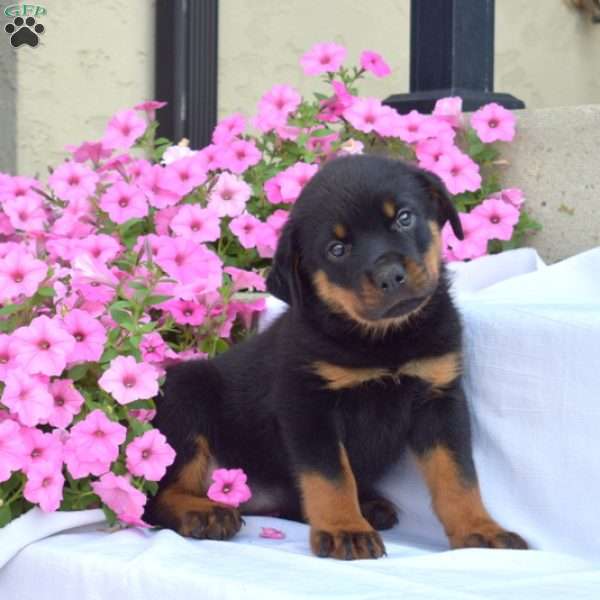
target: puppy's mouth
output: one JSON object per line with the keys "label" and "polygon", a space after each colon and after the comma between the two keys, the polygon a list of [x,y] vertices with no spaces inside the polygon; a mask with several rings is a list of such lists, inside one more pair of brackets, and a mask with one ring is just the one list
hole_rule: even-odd
{"label": "puppy's mouth", "polygon": [[378,321],[386,319],[395,319],[407,316],[418,309],[428,301],[430,294],[400,299],[390,305],[374,310],[373,309],[365,310],[363,313],[364,318],[370,321]]}

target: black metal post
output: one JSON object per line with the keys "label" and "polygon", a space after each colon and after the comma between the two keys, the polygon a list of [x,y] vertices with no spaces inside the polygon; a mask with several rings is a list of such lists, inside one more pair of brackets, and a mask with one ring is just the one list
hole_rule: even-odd
{"label": "black metal post", "polygon": [[160,112],[160,125],[159,134],[177,141],[183,137],[189,138],[191,147],[198,148],[208,145],[217,119],[217,63],[218,41],[218,0],[156,0],[156,53],[155,70],[157,99],[169,101],[169,105]]}
{"label": "black metal post", "polygon": [[432,111],[437,99],[449,96],[461,96],[463,100],[463,110],[472,111],[489,102],[496,102],[507,108],[524,108],[524,103],[510,94],[494,92],[494,30],[495,0],[411,0],[410,93],[392,95],[384,101],[402,114],[414,109],[427,113]]}

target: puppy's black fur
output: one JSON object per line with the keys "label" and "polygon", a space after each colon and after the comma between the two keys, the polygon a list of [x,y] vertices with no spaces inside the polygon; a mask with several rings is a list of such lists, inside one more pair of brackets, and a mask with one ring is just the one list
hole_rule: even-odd
{"label": "puppy's black fur", "polygon": [[355,156],[337,159],[324,166],[303,190],[281,235],[267,289],[291,307],[267,329],[212,360],[187,362],[169,369],[155,423],[178,453],[176,462],[169,470],[147,512],[149,521],[195,537],[230,538],[240,527],[239,511],[205,499],[211,468],[244,468],[254,495],[246,512],[269,512],[311,523],[310,547],[317,555],[344,558],[379,557],[385,552],[376,530],[393,526],[398,518],[392,505],[376,493],[376,484],[407,448],[415,454],[431,492],[434,507],[453,546],[527,547],[518,535],[502,530],[489,516],[481,502],[472,458],[467,408],[460,381],[461,325],[449,294],[446,274],[440,259],[440,229],[448,220],[459,238],[462,234],[460,221],[438,177],[397,161],[378,157]]}

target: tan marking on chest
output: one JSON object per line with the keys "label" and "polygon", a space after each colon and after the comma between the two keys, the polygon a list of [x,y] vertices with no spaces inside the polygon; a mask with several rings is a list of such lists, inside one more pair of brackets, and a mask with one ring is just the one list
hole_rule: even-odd
{"label": "tan marking on chest", "polygon": [[436,388],[444,387],[453,382],[461,374],[461,364],[459,352],[451,352],[442,356],[419,359],[407,362],[398,369],[397,375],[411,376],[424,380]]}
{"label": "tan marking on chest", "polygon": [[375,381],[389,378],[396,381],[402,376],[416,377],[428,383],[434,388],[442,388],[453,382],[461,373],[460,355],[456,352],[452,352],[445,355],[409,361],[395,370],[380,368],[357,368],[345,367],[322,361],[313,362],[313,369],[326,383],[327,389],[338,390],[356,387],[371,381]]}

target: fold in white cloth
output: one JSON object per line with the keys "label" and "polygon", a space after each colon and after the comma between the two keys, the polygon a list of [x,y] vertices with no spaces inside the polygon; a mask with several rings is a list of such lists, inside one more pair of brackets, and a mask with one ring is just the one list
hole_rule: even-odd
{"label": "fold in white cloth", "polygon": [[[448,550],[445,537],[429,506],[428,494],[409,459],[388,475],[381,488],[402,508],[400,523],[393,531],[383,533],[389,556],[376,561],[341,562],[309,556],[306,525],[272,518],[250,517],[237,538],[228,543],[184,539],[170,531],[125,530],[110,534],[91,524],[101,519],[101,511],[44,515],[35,509],[0,531],[0,598],[10,600],[48,599],[149,600],[178,597],[213,599],[327,599],[335,597],[370,599],[503,599],[508,597],[547,600],[600,599],[600,526],[598,518],[600,471],[598,433],[600,376],[600,248],[546,268],[532,250],[519,250],[453,267],[454,291],[465,325],[466,389],[471,407],[474,436],[474,453],[484,499],[493,516],[525,537],[537,551]],[[261,539],[260,527],[274,527],[286,532],[285,540]],[[269,316],[278,311],[277,302],[269,300]]]}

